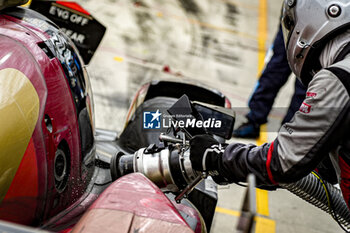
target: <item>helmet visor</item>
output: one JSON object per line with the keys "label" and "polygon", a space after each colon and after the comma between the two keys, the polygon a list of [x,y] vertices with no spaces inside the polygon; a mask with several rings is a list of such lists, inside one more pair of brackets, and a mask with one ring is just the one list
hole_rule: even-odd
{"label": "helmet visor", "polygon": [[297,0],[285,0],[282,9],[282,15],[281,22],[283,34],[285,45],[286,49],[288,46],[288,42],[289,44],[290,37],[294,29],[295,25],[295,12],[293,8],[294,8],[296,1]]}

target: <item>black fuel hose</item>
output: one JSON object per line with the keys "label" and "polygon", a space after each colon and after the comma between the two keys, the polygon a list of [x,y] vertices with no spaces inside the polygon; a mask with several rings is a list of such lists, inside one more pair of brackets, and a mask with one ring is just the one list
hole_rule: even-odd
{"label": "black fuel hose", "polygon": [[341,191],[337,188],[325,181],[320,178],[317,173],[314,172],[309,174],[309,175],[294,183],[286,184],[280,184],[280,186],[286,189],[304,200],[328,213],[332,215],[332,216],[338,223],[342,227],[344,231],[349,232],[350,228],[350,212],[343,198]]}

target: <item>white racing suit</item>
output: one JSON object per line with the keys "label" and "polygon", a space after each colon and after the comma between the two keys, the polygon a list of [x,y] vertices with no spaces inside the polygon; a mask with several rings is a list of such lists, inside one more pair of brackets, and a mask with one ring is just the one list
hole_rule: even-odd
{"label": "white racing suit", "polygon": [[335,167],[343,194],[345,200],[349,207],[350,191],[350,69],[350,33],[346,32],[327,44],[320,57],[320,63],[323,68],[315,75],[309,84],[305,100],[291,122],[284,124],[279,131],[277,138],[273,142],[259,146],[236,143],[231,144],[226,148],[220,161],[218,171],[220,175],[218,181],[222,183],[245,181],[247,174],[254,173],[259,183],[266,184],[273,184],[294,182],[309,174],[328,154],[332,154],[332,162]]}

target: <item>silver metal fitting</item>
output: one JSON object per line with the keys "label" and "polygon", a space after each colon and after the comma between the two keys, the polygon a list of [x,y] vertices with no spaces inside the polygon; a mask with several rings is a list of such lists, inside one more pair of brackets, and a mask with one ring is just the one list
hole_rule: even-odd
{"label": "silver metal fitting", "polygon": [[[144,148],[137,151],[134,155],[134,169],[133,167],[134,172],[139,172],[143,174],[163,190],[174,192],[180,191],[175,183],[173,175],[176,175],[171,173],[170,162],[171,151],[168,149],[164,149],[159,152],[154,153],[150,154],[145,154],[145,148]],[[200,174],[192,169],[192,165],[190,159],[190,154],[189,150],[185,151],[181,151],[178,158],[178,161],[181,172],[181,174],[175,174],[177,175],[181,175],[187,184],[191,184]]]}
{"label": "silver metal fitting", "polygon": [[134,171],[142,173],[147,177],[159,187],[162,188],[166,188],[170,191],[177,191],[177,187],[172,177],[170,170],[169,160],[170,152],[167,148],[157,153],[151,154],[144,154],[145,147],[137,151],[134,157]]}
{"label": "silver metal fitting", "polygon": [[334,4],[332,5],[328,8],[328,12],[329,16],[334,17],[332,18],[338,17],[341,13],[341,9],[339,5]]}

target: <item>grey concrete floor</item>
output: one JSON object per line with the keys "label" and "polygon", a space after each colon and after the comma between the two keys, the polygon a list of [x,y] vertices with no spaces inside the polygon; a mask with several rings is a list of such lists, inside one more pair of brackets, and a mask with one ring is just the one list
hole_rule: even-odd
{"label": "grey concrete floor", "polygon": [[[121,131],[129,104],[132,97],[141,84],[153,79],[167,78],[174,79],[186,79],[218,89],[230,99],[236,111],[238,123],[244,120],[244,115],[247,111],[246,104],[257,80],[258,72],[262,68],[264,56],[270,45],[277,29],[281,4],[281,0],[98,0],[78,0],[88,10],[107,27],[107,33],[89,67],[94,95],[97,127]],[[294,233],[299,232],[341,232],[340,228],[329,216],[286,191],[268,192],[268,217],[275,225],[274,229],[263,228],[262,232]],[[227,211],[217,211],[211,233],[233,232],[238,218],[234,215],[240,210],[244,189],[236,185],[220,187],[218,206]],[[293,91],[293,77],[279,94],[275,104],[276,111],[271,114],[265,141],[271,141],[276,135],[275,131],[286,109]],[[170,74],[162,71],[164,66],[170,66]],[[248,140],[242,142],[256,143]]]}

